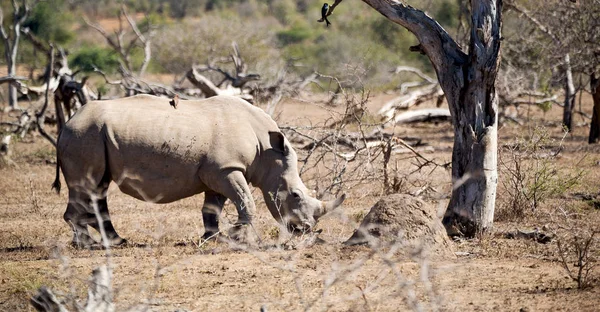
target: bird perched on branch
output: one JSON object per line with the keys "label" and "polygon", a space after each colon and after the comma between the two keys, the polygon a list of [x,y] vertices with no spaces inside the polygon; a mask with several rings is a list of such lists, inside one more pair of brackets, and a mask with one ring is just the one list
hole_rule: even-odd
{"label": "bird perched on branch", "polygon": [[322,22],[325,21],[326,23],[326,25],[328,28],[331,23],[330,23],[327,18],[327,14],[329,10],[329,6],[328,3],[324,3],[321,11],[322,17],[318,22]]}

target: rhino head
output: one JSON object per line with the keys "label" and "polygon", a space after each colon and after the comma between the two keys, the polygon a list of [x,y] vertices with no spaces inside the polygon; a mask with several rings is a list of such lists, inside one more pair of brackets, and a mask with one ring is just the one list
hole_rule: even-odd
{"label": "rhino head", "polygon": [[345,195],[341,195],[337,199],[325,202],[311,196],[311,193],[300,179],[297,166],[298,158],[291,145],[280,132],[269,132],[271,148],[265,150],[261,158],[262,169],[264,173],[261,185],[257,185],[262,190],[267,207],[276,220],[287,227],[291,231],[308,231],[314,226],[319,218],[342,204],[345,199]]}

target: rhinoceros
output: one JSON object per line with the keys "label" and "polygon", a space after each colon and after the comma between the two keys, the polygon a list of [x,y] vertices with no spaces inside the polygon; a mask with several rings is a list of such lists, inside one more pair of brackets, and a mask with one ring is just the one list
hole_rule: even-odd
{"label": "rhinoceros", "polygon": [[68,187],[69,197],[64,219],[72,228],[74,245],[82,247],[97,244],[89,235],[88,225],[100,232],[100,221],[109,245],[118,245],[126,242],[116,232],[111,221],[107,204],[107,189],[113,180],[122,192],[141,200],[156,203],[168,203],[204,192],[205,196],[202,213],[205,230],[203,238],[209,238],[219,232],[218,218],[227,198],[236,205],[238,216],[237,224],[244,225],[251,224],[255,204],[249,188],[249,183],[261,189],[268,209],[274,218],[290,230],[308,231],[315,225],[318,218],[343,203],[345,196],[326,202],[313,198],[299,176],[297,165],[297,155],[274,121],[263,110],[235,97],[218,96],[196,101],[182,101],[175,110],[166,99],[145,94],[116,100],[90,102],[79,110],[64,126],[58,137],[56,179],[53,186],[60,193],[60,172],[61,168]]}

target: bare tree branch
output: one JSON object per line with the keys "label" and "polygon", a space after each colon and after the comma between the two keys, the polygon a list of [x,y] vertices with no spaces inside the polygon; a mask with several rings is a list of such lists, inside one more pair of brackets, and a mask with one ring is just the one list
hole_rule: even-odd
{"label": "bare tree branch", "polygon": [[422,11],[397,1],[391,0],[362,0],[367,4],[393,22],[398,24],[404,27],[415,35],[419,41],[422,48],[431,61],[439,76],[444,73],[443,69],[449,66],[454,66],[466,63],[467,59],[466,55],[460,47],[438,23]]}
{"label": "bare tree branch", "polygon": [[430,83],[437,83],[437,81],[429,76],[424,74],[422,71],[417,68],[408,66],[399,66],[394,69],[394,70],[390,71],[395,74],[398,74],[402,72],[408,72],[416,74],[416,75]]}
{"label": "bare tree branch", "polygon": [[194,67],[188,71],[187,76],[188,80],[197,87],[201,89],[206,98],[210,97],[215,96],[220,94],[220,90],[208,79],[202,75],[198,73],[196,69]]}
{"label": "bare tree branch", "polygon": [[[50,79],[52,78],[54,65],[54,48],[51,44],[49,53],[48,51],[49,63],[49,70],[47,71],[46,78],[47,83],[45,95],[45,99],[44,104],[42,108],[36,115],[36,121],[39,132],[56,147],[58,142],[46,132],[44,128],[45,116],[46,111],[49,103],[50,83]],[[60,103],[55,103],[55,105],[60,105]]]}
{"label": "bare tree branch", "polygon": [[509,8],[514,10],[519,13],[530,21],[537,26],[540,31],[549,37],[555,42],[560,44],[560,39],[548,28],[541,22],[533,16],[525,9],[515,2],[511,0],[505,0],[505,5]]}
{"label": "bare tree branch", "polygon": [[0,77],[0,84],[9,83],[15,83],[15,82],[27,80],[29,78],[18,76],[2,76],[4,77]]}
{"label": "bare tree branch", "polygon": [[148,38],[141,32],[137,26],[137,24],[131,17],[128,13],[126,9],[125,5],[122,5],[121,10],[122,13],[126,18],[129,24],[138,38],[133,39],[129,46],[132,47],[137,39],[138,39],[143,43],[144,47],[144,59],[142,63],[141,67],[139,71],[139,76],[142,77],[146,70],[149,63],[151,59],[151,42],[150,37],[153,35],[150,31]]}

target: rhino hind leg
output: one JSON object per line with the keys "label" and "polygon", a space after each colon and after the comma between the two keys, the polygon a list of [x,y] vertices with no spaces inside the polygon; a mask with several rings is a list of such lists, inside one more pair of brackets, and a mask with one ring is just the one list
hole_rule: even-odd
{"label": "rhino hind leg", "polygon": [[[108,209],[107,201],[106,197],[98,200],[97,201],[98,212],[100,213],[100,220],[102,220],[102,226],[106,236],[108,240],[108,245],[113,246],[121,245],[126,243],[127,241],[119,236],[116,231],[112,223]],[[98,219],[94,213],[93,217],[95,217],[90,221],[89,225],[101,234],[101,229],[99,225]]]}
{"label": "rhino hind leg", "polygon": [[[102,219],[102,225],[110,246],[119,245],[127,242],[117,234],[111,221],[108,210],[106,198],[98,198],[80,190],[74,189],[69,189],[69,202],[63,219],[69,224],[73,232],[72,246],[79,248],[99,248],[102,246],[92,238],[88,230],[89,225],[101,234],[101,229],[98,221]],[[95,215],[96,207],[100,216]]]}
{"label": "rhino hind leg", "polygon": [[202,214],[205,231],[202,237],[205,241],[206,240],[216,237],[219,232],[219,216],[227,199],[226,197],[220,194],[216,193],[212,191],[205,192],[205,197],[204,204],[202,210]]}
{"label": "rhino hind leg", "polygon": [[64,220],[68,223],[71,228],[73,233],[72,244],[74,247],[81,248],[90,248],[98,244],[90,235],[87,226],[90,215],[86,208],[85,200],[74,196],[70,196],[66,211],[63,216]]}

